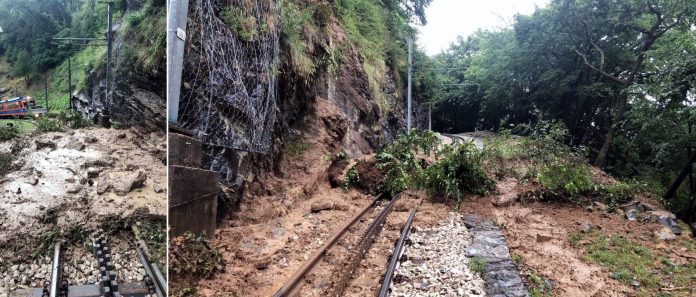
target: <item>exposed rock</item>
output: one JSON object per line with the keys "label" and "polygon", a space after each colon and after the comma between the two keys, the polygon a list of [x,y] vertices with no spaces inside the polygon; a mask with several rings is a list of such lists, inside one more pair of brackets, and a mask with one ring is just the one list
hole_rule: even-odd
{"label": "exposed rock", "polygon": [[36,150],[40,150],[46,148],[50,148],[51,150],[56,149],[57,146],[56,145],[53,141],[49,140],[41,139],[37,139],[36,141],[35,139]]}
{"label": "exposed rock", "polygon": [[315,203],[311,205],[311,212],[315,212],[313,213],[319,212],[325,210],[346,210],[349,208],[345,205],[336,203],[326,202],[321,202],[319,203]]}
{"label": "exposed rock", "polygon": [[83,188],[81,185],[75,185],[71,187],[66,191],[66,192],[70,194],[75,194],[80,192]]}
{"label": "exposed rock", "polygon": [[349,160],[343,159],[332,163],[328,170],[328,176],[331,187],[335,188],[343,186],[345,175],[348,169],[348,165],[350,164]]}
{"label": "exposed rock", "polygon": [[121,196],[125,196],[131,191],[138,188],[142,187],[147,179],[147,175],[141,171],[137,171],[123,176],[117,180],[112,180],[112,185],[114,192]]}
{"label": "exposed rock", "polygon": [[100,195],[106,193],[111,187],[109,180],[108,174],[101,174],[97,182],[97,193]]}
{"label": "exposed rock", "polygon": [[79,151],[83,151],[85,148],[86,147],[84,143],[83,143],[78,140],[74,139],[69,141],[65,148]]}
{"label": "exposed rock", "polygon": [[607,212],[606,211],[608,210],[608,206],[606,204],[596,201],[595,200],[594,205],[595,207],[601,211]]}
{"label": "exposed rock", "polygon": [[658,230],[654,231],[654,235],[657,239],[667,241],[673,240],[677,238],[677,236],[673,233],[671,229],[667,227],[663,227]]}

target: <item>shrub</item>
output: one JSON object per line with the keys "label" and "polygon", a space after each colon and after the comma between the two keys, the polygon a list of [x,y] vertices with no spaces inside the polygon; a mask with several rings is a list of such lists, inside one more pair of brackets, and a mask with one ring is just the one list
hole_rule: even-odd
{"label": "shrub", "polygon": [[0,141],[6,141],[19,137],[19,129],[14,125],[8,125],[6,126],[0,126]]}
{"label": "shrub", "polygon": [[89,126],[90,122],[87,120],[83,114],[77,111],[71,110],[61,111],[57,119],[64,125],[72,129],[77,129]]}
{"label": "shrub", "polygon": [[360,178],[355,166],[350,168],[346,174],[346,175],[343,182],[343,188],[345,192],[347,192],[351,185],[355,184],[359,182],[360,182]]}
{"label": "shrub", "polygon": [[303,78],[307,78],[315,73],[317,66],[312,54],[313,50],[312,44],[308,43],[308,34],[319,32],[315,25],[314,12],[315,8],[311,6],[300,8],[297,4],[286,1],[282,1],[282,16],[280,25],[283,47],[287,49],[289,64],[294,72]]}
{"label": "shrub", "polygon": [[64,130],[60,123],[58,121],[43,117],[38,119],[35,123],[37,127],[36,131],[39,133],[56,132],[63,132]]}
{"label": "shrub", "polygon": [[537,177],[538,182],[552,192],[557,195],[575,197],[587,194],[595,190],[595,185],[589,176],[589,169],[587,166],[580,164],[570,164],[559,163],[555,164],[551,164],[542,168]]}
{"label": "shrub", "polygon": [[454,147],[448,145],[444,147],[439,160],[431,166],[426,169],[423,176],[422,187],[432,194],[441,193],[457,198],[458,203],[462,193],[471,193],[483,195],[494,189],[494,183],[485,173],[482,166],[482,154],[472,142]]}
{"label": "shrub", "polygon": [[181,290],[186,290],[186,284],[195,284],[198,280],[212,277],[225,263],[224,259],[221,253],[210,246],[204,238],[187,232],[182,236],[177,237],[170,240],[169,249],[169,267],[170,277],[176,285],[172,290],[174,295],[179,295]]}
{"label": "shrub", "polygon": [[12,170],[12,163],[14,159],[13,154],[9,153],[0,153],[0,177],[4,176]]}
{"label": "shrub", "polygon": [[377,168],[383,172],[386,178],[385,183],[386,190],[393,194],[408,189],[426,190],[430,195],[437,195],[441,194],[455,198],[459,203],[463,193],[485,194],[494,188],[494,183],[485,173],[482,166],[482,153],[472,144],[456,146],[445,145],[440,147],[440,142],[436,134],[430,131],[418,132],[414,129],[407,134],[399,138],[395,142],[384,149],[377,156]]}

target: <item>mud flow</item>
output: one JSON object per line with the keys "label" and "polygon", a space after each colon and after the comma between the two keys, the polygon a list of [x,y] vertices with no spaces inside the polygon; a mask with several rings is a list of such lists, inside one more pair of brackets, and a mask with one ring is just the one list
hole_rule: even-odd
{"label": "mud flow", "polygon": [[[92,251],[90,234],[101,227],[108,233],[110,246],[114,256],[112,262],[121,281],[143,281],[144,270],[135,251],[137,243],[131,227],[136,224],[152,239],[148,243],[154,252],[164,254],[166,206],[166,138],[163,132],[150,132],[134,128],[126,130],[94,128],[86,128],[65,132],[54,132],[32,137],[27,136],[0,144],[0,152],[13,155],[9,172],[0,178],[0,290],[0,297],[23,289],[42,287],[50,278],[50,270],[55,242],[62,242],[63,277],[70,285],[93,284],[98,282],[98,266]],[[164,256],[154,256],[154,261],[163,267]]]}

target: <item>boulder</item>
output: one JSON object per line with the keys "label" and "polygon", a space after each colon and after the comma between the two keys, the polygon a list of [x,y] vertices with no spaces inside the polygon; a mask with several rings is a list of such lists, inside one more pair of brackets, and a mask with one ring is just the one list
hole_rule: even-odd
{"label": "boulder", "polygon": [[114,192],[121,196],[125,196],[126,195],[133,190],[142,187],[147,179],[147,175],[142,171],[138,171],[136,172],[130,173],[122,177],[118,180],[112,181],[112,185]]}

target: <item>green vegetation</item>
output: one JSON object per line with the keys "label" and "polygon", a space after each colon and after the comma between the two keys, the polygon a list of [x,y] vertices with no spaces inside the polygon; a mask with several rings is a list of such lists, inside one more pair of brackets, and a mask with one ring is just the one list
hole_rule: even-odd
{"label": "green vegetation", "polygon": [[[77,91],[84,88],[90,73],[99,73],[104,67],[106,60],[106,48],[102,46],[71,46],[66,43],[55,42],[51,38],[62,37],[89,37],[102,38],[106,23],[107,4],[103,1],[91,0],[64,1],[58,0],[30,0],[26,1],[0,0],[0,26],[5,31],[0,36],[0,69],[7,67],[12,76],[24,78],[21,82],[13,78],[0,77],[0,86],[7,86],[18,89],[18,95],[36,97],[42,106],[47,105],[52,113],[69,109],[69,64],[71,64],[72,90]],[[128,65],[116,65],[115,72],[126,66],[129,75],[133,69],[146,75],[151,75],[158,69],[163,73],[166,43],[165,17],[165,0],[143,0],[143,8],[137,11],[130,10],[127,1],[120,0],[115,3],[114,20],[125,19],[123,55],[116,62],[122,61]],[[48,84],[48,104],[45,103],[44,77]]]}
{"label": "green vegetation", "polygon": [[343,182],[343,189],[346,193],[349,190],[350,186],[359,182],[360,181],[360,177],[358,171],[357,173],[356,167],[351,167],[347,172]]}
{"label": "green vegetation", "polygon": [[14,159],[14,158],[13,154],[0,152],[0,177],[4,177],[5,175],[6,174],[12,170],[12,163]]}
{"label": "green vegetation", "polygon": [[310,144],[308,144],[305,140],[298,136],[290,139],[288,141],[285,147],[286,152],[290,155],[293,156],[297,157],[301,156],[310,148]]}
{"label": "green vegetation", "polygon": [[222,254],[210,246],[204,238],[187,233],[182,236],[177,237],[170,240],[169,251],[169,276],[171,280],[171,294],[174,296],[196,296],[196,284],[199,279],[209,278],[221,270],[225,263]]}
{"label": "green vegetation", "polygon": [[599,264],[611,273],[611,277],[629,285],[639,284],[637,291],[640,296],[653,296],[658,293],[660,288],[664,287],[668,284],[672,284],[676,287],[692,287],[696,285],[696,281],[693,277],[696,273],[696,263],[690,262],[683,264],[673,263],[666,254],[660,251],[652,250],[641,244],[618,235],[609,236],[594,230],[589,232],[572,234],[570,239],[571,245],[582,250],[586,260]]}
{"label": "green vegetation", "polygon": [[71,129],[77,129],[89,126],[90,122],[86,119],[82,113],[76,111],[68,110],[66,111],[61,111],[58,116],[58,120],[61,124],[66,126]]}
{"label": "green vegetation", "polygon": [[13,122],[11,125],[7,125],[7,124],[0,126],[0,142],[8,141],[13,139],[19,137],[20,133],[19,129]]}
{"label": "green vegetation", "polygon": [[282,1],[282,17],[280,23],[281,35],[284,49],[286,49],[285,63],[289,64],[294,73],[303,78],[308,79],[315,73],[317,67],[314,55],[314,44],[310,41],[320,33],[315,22],[314,14],[316,10],[316,6],[312,5],[305,7],[301,7],[296,3],[289,1]]}
{"label": "green vegetation", "polygon": [[484,272],[487,264],[486,261],[479,257],[471,257],[473,258],[469,258],[468,266],[470,270],[482,276]]}
{"label": "green vegetation", "polygon": [[[376,163],[371,165],[380,172],[375,175],[384,180],[379,182],[378,188],[368,189],[374,192],[381,192],[385,191],[395,194],[408,189],[425,190],[434,198],[441,196],[449,198],[454,198],[457,203],[461,202],[463,193],[484,194],[494,188],[494,183],[485,173],[482,166],[482,153],[472,145],[463,145],[457,146],[441,145],[436,134],[430,131],[419,132],[414,129],[407,134],[401,136],[392,143],[380,150],[376,157]],[[364,170],[357,165],[349,170],[351,175],[345,187],[363,180],[377,178],[372,174],[356,171]],[[371,176],[361,176],[367,174]]]}
{"label": "green vegetation", "polygon": [[60,132],[61,132],[65,131],[62,125],[56,120],[44,117],[43,117],[35,121],[36,125],[36,129],[37,133]]}
{"label": "green vegetation", "polygon": [[544,280],[543,278],[533,273],[527,274],[527,279],[529,283],[530,288],[529,293],[531,297],[548,297],[552,296],[551,288],[549,286]]}
{"label": "green vegetation", "polygon": [[[696,78],[696,33],[693,29],[696,7],[693,1],[574,1],[555,0],[530,15],[518,15],[510,28],[496,31],[480,31],[466,38],[460,38],[447,50],[432,58],[424,57],[420,63],[426,67],[444,69],[421,78],[415,77],[422,86],[416,86],[417,97],[434,103],[433,124],[435,130],[446,132],[485,130],[503,131],[507,129],[518,136],[533,136],[527,125],[534,122],[555,122],[567,129],[567,135],[559,142],[571,147],[582,147],[583,164],[588,159],[615,176],[648,185],[659,196],[672,182],[687,160],[686,145],[696,143],[696,132],[689,133],[689,125],[696,122]],[[546,185],[571,194],[585,192],[591,188],[583,168],[576,169],[550,164],[548,168],[538,167],[524,173],[518,168],[504,168],[495,174],[501,176],[515,171],[532,180],[540,173]],[[668,206],[675,212],[684,211],[688,197],[688,185],[684,183]],[[566,184],[551,180],[556,172],[575,180]]]}

